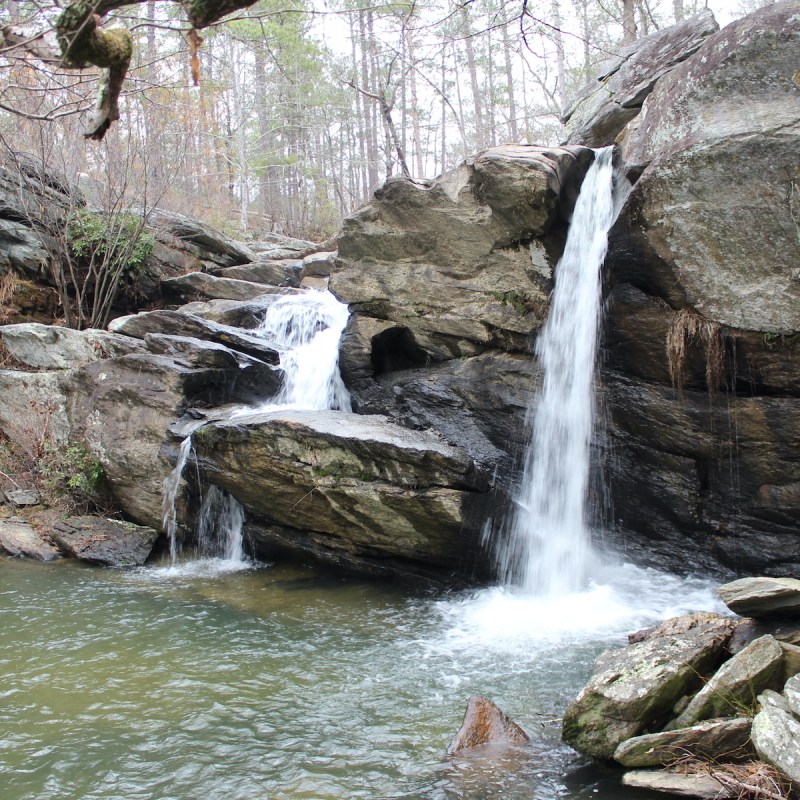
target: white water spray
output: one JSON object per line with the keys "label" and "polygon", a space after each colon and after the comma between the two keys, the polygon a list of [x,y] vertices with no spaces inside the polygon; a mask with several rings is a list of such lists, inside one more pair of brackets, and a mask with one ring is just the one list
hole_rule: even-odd
{"label": "white water spray", "polygon": [[180,487],[183,471],[191,453],[192,445],[192,434],[202,423],[198,423],[181,443],[177,460],[174,467],[169,476],[164,479],[162,489],[162,526],[168,538],[170,556],[170,560],[174,564],[177,558],[178,545],[177,540],[177,531],[178,525],[176,503]]}
{"label": "white water spray", "polygon": [[348,307],[336,299],[329,291],[311,291],[300,294],[281,297],[268,308],[265,318],[256,333],[275,346],[281,352],[280,367],[284,374],[284,384],[279,394],[264,406],[270,410],[287,409],[322,410],[329,409],[351,411],[350,397],[341,378],[338,366],[339,342],[349,316]]}
{"label": "white water spray", "polygon": [[531,445],[528,449],[522,485],[513,517],[507,524],[505,542],[498,556],[500,570],[506,582],[520,585],[528,593],[546,597],[562,596],[583,588],[590,571],[592,552],[586,517],[586,503],[590,469],[590,449],[594,418],[594,375],[601,306],[601,268],[607,249],[607,234],[613,220],[612,179],[612,147],[597,151],[595,161],[585,177],[576,205],[563,255],[556,269],[555,284],[548,318],[535,346],[543,368],[543,386],[528,414],[534,419]]}

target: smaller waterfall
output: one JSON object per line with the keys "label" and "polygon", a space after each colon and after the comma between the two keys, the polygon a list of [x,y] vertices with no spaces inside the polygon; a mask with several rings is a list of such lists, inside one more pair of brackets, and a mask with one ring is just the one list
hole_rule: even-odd
{"label": "smaller waterfall", "polygon": [[560,596],[583,588],[593,558],[586,518],[586,502],[590,470],[590,451],[594,418],[594,374],[601,305],[601,268],[607,249],[607,234],[613,220],[612,177],[612,147],[597,151],[595,161],[585,177],[575,209],[563,255],[557,266],[549,316],[535,346],[543,367],[543,386],[528,414],[533,416],[532,440],[528,450],[522,484],[512,519],[506,523],[506,541],[498,556],[500,569],[507,583],[521,584],[528,593],[544,596]]}
{"label": "smaller waterfall", "polygon": [[199,422],[193,430],[181,443],[177,460],[171,473],[164,480],[162,490],[162,526],[168,538],[171,563],[175,563],[178,549],[177,538],[177,531],[178,525],[176,503],[180,487],[183,471],[190,456],[192,445],[192,434],[199,426]]}
{"label": "smaller waterfall", "polygon": [[268,402],[262,410],[294,409],[315,410],[329,409],[351,411],[350,398],[339,373],[338,364],[339,342],[349,316],[348,306],[339,302],[330,292],[311,290],[301,294],[281,297],[269,307],[264,320],[256,332],[272,344],[281,352],[280,367],[284,373],[284,384],[279,394]]}
{"label": "smaller waterfall", "polygon": [[212,484],[207,491],[200,509],[196,528],[198,540],[197,548],[200,556],[209,558],[220,557],[230,562],[239,563],[244,561],[243,536],[244,510],[237,500],[231,495]]}

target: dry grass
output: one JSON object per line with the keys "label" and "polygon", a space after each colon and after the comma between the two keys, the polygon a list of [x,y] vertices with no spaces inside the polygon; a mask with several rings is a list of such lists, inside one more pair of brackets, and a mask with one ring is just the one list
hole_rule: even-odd
{"label": "dry grass", "polygon": [[710,776],[719,783],[723,793],[722,796],[731,800],[796,800],[797,796],[793,791],[790,781],[769,764],[755,760],[739,764],[703,761],[687,757],[672,765],[673,769],[689,774]]}
{"label": "dry grass", "polygon": [[706,363],[705,378],[708,390],[711,394],[718,389],[722,383],[724,374],[722,337],[719,324],[706,320],[696,313],[682,309],[673,316],[666,338],[666,353],[673,387],[680,391],[685,385],[685,371],[688,349],[693,343],[699,343],[704,350]]}
{"label": "dry grass", "polygon": [[6,322],[13,310],[12,301],[18,287],[18,278],[14,272],[8,272],[0,277],[0,323]]}

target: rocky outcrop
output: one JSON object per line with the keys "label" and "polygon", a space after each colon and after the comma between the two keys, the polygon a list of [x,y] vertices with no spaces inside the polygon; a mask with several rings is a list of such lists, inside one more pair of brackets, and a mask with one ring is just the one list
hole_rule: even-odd
{"label": "rocky outcrop", "polygon": [[85,517],[72,517],[62,522],[55,523],[50,533],[50,538],[63,550],[72,557],[94,564],[117,567],[142,565],[148,558],[158,535],[155,529],[136,525],[129,523],[92,516]]}
{"label": "rocky outcrop", "polygon": [[796,274],[800,256],[793,187],[800,177],[800,106],[795,76],[800,4],[790,0],[772,4],[708,37],[695,52],[658,80],[639,114],[619,137],[621,166],[634,185],[611,235],[607,267],[613,290],[606,330],[607,356],[604,362],[604,404],[610,418],[607,476],[610,481],[614,520],[620,542],[648,541],[645,561],[677,570],[691,552],[691,563],[726,575],[744,568],[771,575],[792,574],[800,567],[798,464],[793,445],[800,408],[800,283]]}
{"label": "rocky outcrop", "polygon": [[462,751],[487,744],[494,744],[508,746],[523,746],[530,743],[530,739],[523,729],[515,723],[492,702],[484,697],[474,696],[470,698],[461,727],[447,748],[447,755],[454,755]]}
{"label": "rocky outcrop", "polygon": [[703,677],[711,673],[723,658],[723,650],[732,634],[734,626],[731,620],[714,615],[697,615],[681,628],[656,630],[644,641],[633,644],[622,650],[607,651],[596,660],[592,678],[564,715],[562,733],[564,740],[579,751],[598,759],[611,759],[621,743],[650,729],[661,727],[668,721],[677,702],[683,697],[700,687]]}
{"label": "rocky outcrop", "polygon": [[[678,666],[659,640],[682,641],[696,629],[713,625],[713,615],[694,615],[673,619],[654,629],[632,635],[630,646],[602,655],[589,682],[564,715],[563,739],[580,751],[597,759],[611,759],[627,768],[637,768],[623,777],[624,784],[706,798],[710,784],[692,781],[697,776],[713,777],[722,796],[735,797],[746,787],[778,787],[788,782],[797,785],[800,744],[800,658],[799,649],[765,634],[730,656],[733,628],[747,628],[748,622],[725,619],[729,634],[718,653],[724,663],[693,687],[675,685]],[[648,702],[650,696],[685,694],[661,715]],[[628,718],[628,710],[636,710],[642,734],[625,737],[619,718]],[[656,647],[641,650],[653,641]],[[611,687],[601,693],[597,687]],[[773,622],[766,616],[762,624]],[[667,658],[670,669],[663,668]]]}

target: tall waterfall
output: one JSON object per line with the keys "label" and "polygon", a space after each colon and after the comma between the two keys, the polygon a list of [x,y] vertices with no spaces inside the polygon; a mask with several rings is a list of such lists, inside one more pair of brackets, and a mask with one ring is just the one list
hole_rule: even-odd
{"label": "tall waterfall", "polygon": [[520,585],[526,592],[543,596],[558,596],[582,589],[590,569],[592,551],[586,517],[586,506],[590,467],[590,451],[594,417],[594,375],[601,303],[601,268],[607,249],[607,234],[613,220],[612,181],[612,147],[597,151],[595,161],[585,177],[570,226],[565,251],[557,267],[549,315],[535,347],[543,368],[543,387],[527,413],[533,418],[532,439],[528,448],[522,484],[512,518],[506,521],[505,539],[497,558],[505,582]]}

